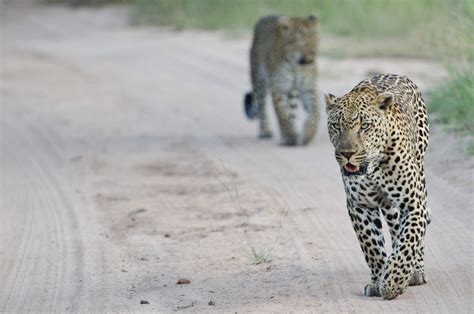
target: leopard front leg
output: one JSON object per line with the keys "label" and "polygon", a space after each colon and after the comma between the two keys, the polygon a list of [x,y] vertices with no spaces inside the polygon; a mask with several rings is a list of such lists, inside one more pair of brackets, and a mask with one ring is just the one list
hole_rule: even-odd
{"label": "leopard front leg", "polygon": [[270,131],[269,124],[266,112],[266,87],[262,86],[257,93],[256,91],[255,93],[258,113],[259,123],[259,138],[271,138],[272,136],[272,132]]}
{"label": "leopard front leg", "polygon": [[[391,255],[383,270],[382,277],[379,288],[384,299],[394,299],[405,291],[413,277],[416,270],[417,257],[420,257],[423,251],[423,241],[426,225],[426,221],[424,213],[424,208],[418,208],[410,206],[410,209],[401,220],[400,234],[397,245],[394,251]],[[421,280],[425,280],[421,272]],[[424,270],[420,268],[423,272]]]}
{"label": "leopard front leg", "polygon": [[[424,264],[424,252],[425,248],[424,237],[426,230],[424,230],[423,235],[419,249],[417,251],[414,271],[409,283],[409,286],[421,285],[427,282]],[[430,224],[431,220],[431,213],[428,207],[424,215],[426,220],[426,228]]]}
{"label": "leopard front leg", "polygon": [[[383,215],[389,227],[391,237],[392,241],[392,252],[395,252],[397,249],[400,230],[400,213],[399,209],[391,206],[385,202],[385,206],[380,208]],[[424,244],[422,244],[416,255],[415,268],[412,276],[409,283],[410,286],[415,285],[420,285],[426,282],[424,267]]]}
{"label": "leopard front leg", "polygon": [[[427,208],[427,196],[423,171],[423,167],[421,167],[421,174],[418,175],[412,174],[412,189],[405,189],[404,193],[398,193],[396,185],[391,192],[387,187],[386,193],[389,203],[393,206],[400,209],[400,228],[398,241],[387,263],[384,268],[379,288],[384,299],[393,299],[404,292],[410,284],[422,284],[427,281],[424,272],[424,238],[427,226],[430,219],[430,214]],[[409,176],[409,172],[405,171]]]}
{"label": "leopard front leg", "polygon": [[291,116],[288,111],[288,95],[285,93],[277,91],[273,91],[272,96],[276,114],[277,116],[281,133],[281,145],[297,145],[297,134],[295,131],[293,118]]}
{"label": "leopard front leg", "polygon": [[[424,248],[425,250],[424,236],[420,246],[417,251],[414,271],[409,283],[409,286],[421,285],[427,282],[425,270],[424,265]],[[431,211],[428,207],[424,215],[426,220],[426,226],[430,225],[431,219]],[[424,194],[426,199],[426,187]]]}
{"label": "leopard front leg", "polygon": [[427,282],[426,277],[424,266],[424,241],[423,241],[417,253],[416,257],[415,268],[412,276],[409,282],[409,286],[421,285]]}
{"label": "leopard front leg", "polygon": [[425,228],[423,228],[421,243],[417,251],[414,271],[408,286],[421,285],[427,282],[426,277],[424,265],[424,248],[425,250],[424,236],[426,232],[426,229],[431,222],[432,218],[431,210],[427,205],[427,193],[425,173],[423,164],[420,164],[421,171],[420,172],[420,179],[419,183],[420,195],[422,195],[422,210],[425,209],[423,214],[425,221]]}
{"label": "leopard front leg", "polygon": [[257,67],[257,69],[252,68],[251,74],[252,76],[253,96],[253,100],[257,107],[257,114],[259,121],[259,138],[271,138],[272,134],[269,127],[269,124],[266,112],[266,98],[268,90],[268,85],[265,71],[262,70],[261,67]]}
{"label": "leopard front leg", "polygon": [[316,133],[318,120],[319,119],[318,104],[316,89],[312,88],[301,93],[301,98],[304,108],[308,115],[305,121],[303,128],[303,135],[301,140],[301,144],[306,145],[313,139]]}
{"label": "leopard front leg", "polygon": [[350,200],[348,200],[347,205],[350,218],[358,239],[366,261],[371,272],[371,282],[364,287],[364,295],[371,297],[374,296],[381,296],[379,289],[380,276],[387,257],[384,246],[384,238],[382,232],[382,224],[380,218],[380,212],[378,208],[361,207]]}

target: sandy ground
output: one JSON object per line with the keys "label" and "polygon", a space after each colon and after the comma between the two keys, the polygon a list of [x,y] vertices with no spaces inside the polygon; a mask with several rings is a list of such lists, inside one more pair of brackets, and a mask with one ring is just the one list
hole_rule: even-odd
{"label": "sandy ground", "polygon": [[[63,7],[26,8],[10,5],[2,7],[1,131],[0,308],[2,312],[192,311],[243,312],[390,312],[394,311],[456,313],[473,312],[472,265],[473,160],[460,154],[455,136],[442,134],[435,127],[427,162],[429,201],[434,219],[427,233],[426,265],[429,284],[412,288],[394,301],[363,297],[362,291],[370,275],[347,215],[341,179],[322,116],[317,138],[309,147],[289,148],[276,145],[276,140],[257,141],[255,125],[243,118],[241,98],[249,86],[247,56],[250,37],[234,40],[204,32],[174,32],[161,29],[128,27],[124,9],[70,9]],[[417,60],[385,59],[320,59],[320,89],[340,95],[374,71],[408,74],[424,91],[446,75],[439,64]],[[271,261],[254,266],[248,252],[251,245],[259,252],[271,251]],[[236,209],[222,182],[238,189],[240,209]],[[229,177],[219,173],[220,160],[227,167]],[[191,284],[176,285],[178,278],[190,278]],[[280,215],[284,207],[289,210],[280,227]]]}

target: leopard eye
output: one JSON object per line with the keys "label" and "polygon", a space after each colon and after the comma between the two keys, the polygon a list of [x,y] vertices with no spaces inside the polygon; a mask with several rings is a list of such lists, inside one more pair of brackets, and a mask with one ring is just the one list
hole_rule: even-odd
{"label": "leopard eye", "polygon": [[370,128],[371,126],[371,124],[369,123],[363,123],[361,126],[361,130],[365,130],[364,131]]}
{"label": "leopard eye", "polygon": [[340,127],[338,123],[331,123],[331,126],[334,130],[339,131],[340,129]]}

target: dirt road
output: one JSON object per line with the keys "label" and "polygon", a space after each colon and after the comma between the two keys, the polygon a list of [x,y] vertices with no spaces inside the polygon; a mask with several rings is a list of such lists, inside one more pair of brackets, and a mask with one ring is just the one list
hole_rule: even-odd
{"label": "dirt road", "polygon": [[[291,312],[473,312],[472,257],[473,160],[454,152],[457,146],[454,136],[439,135],[435,127],[427,162],[429,201],[434,220],[427,234],[426,265],[429,284],[410,288],[404,295],[390,302],[361,295],[369,274],[346,212],[342,184],[322,116],[318,136],[308,148],[289,148],[277,146],[275,141],[256,140],[256,126],[244,118],[241,104],[243,93],[249,88],[247,56],[250,38],[231,40],[220,35],[198,32],[175,32],[153,28],[130,28],[124,9],[69,9],[61,7],[22,7],[6,5],[2,9],[1,170],[0,255],[0,312],[176,311],[260,312],[264,311]],[[340,95],[374,71],[408,74],[424,91],[445,75],[439,64],[415,60],[388,59],[342,60],[321,58],[319,88]],[[254,265],[248,255],[250,245],[260,252],[271,250],[272,261]],[[236,210],[221,181],[238,188],[240,209]],[[228,169],[229,178],[217,172],[221,160]],[[190,285],[176,285],[178,278],[190,278]],[[286,206],[289,210],[280,227],[280,213]]]}

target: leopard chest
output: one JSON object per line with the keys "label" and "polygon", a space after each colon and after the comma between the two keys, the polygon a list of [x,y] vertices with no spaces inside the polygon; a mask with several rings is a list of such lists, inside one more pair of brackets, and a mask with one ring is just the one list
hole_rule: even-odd
{"label": "leopard chest", "polygon": [[301,91],[307,90],[314,87],[315,83],[315,76],[316,70],[314,65],[308,65],[302,66],[293,64],[289,62],[283,62],[280,66],[271,76],[271,82],[274,89],[284,92],[287,92],[296,90]]}
{"label": "leopard chest", "polygon": [[343,181],[346,193],[347,199],[357,205],[364,207],[369,207],[374,208],[383,206],[385,198],[384,199],[383,194],[378,187],[367,175],[355,176],[351,176],[343,175]]}

